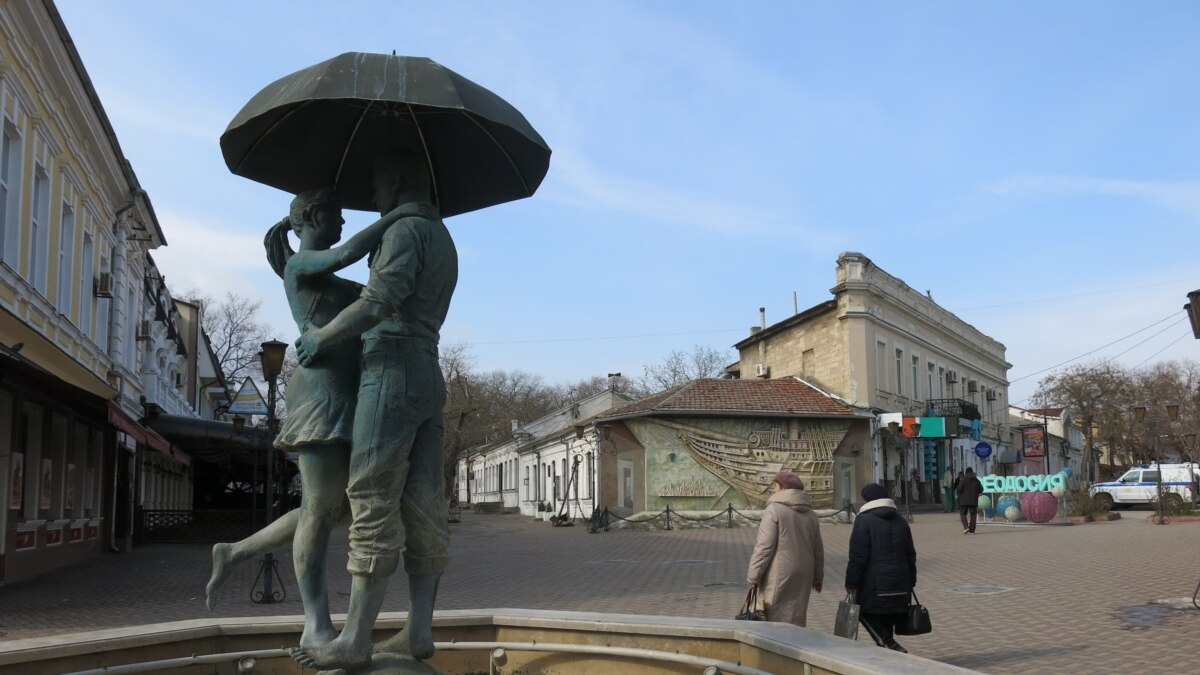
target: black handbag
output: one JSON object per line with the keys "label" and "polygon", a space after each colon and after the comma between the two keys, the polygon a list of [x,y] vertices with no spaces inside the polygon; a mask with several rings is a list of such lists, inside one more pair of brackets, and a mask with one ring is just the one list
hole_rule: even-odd
{"label": "black handbag", "polygon": [[757,586],[752,586],[749,590],[741,610],[735,617],[736,620],[759,621],[766,621],[766,614],[765,610],[759,602]]}
{"label": "black handbag", "polygon": [[912,595],[912,601],[902,618],[896,622],[894,632],[898,635],[920,635],[929,633],[933,630],[928,610],[920,604],[913,590]]}

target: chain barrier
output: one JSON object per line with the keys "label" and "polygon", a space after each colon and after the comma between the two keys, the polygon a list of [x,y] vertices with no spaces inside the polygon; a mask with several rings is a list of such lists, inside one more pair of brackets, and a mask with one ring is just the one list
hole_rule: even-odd
{"label": "chain barrier", "polygon": [[[633,524],[647,523],[665,517],[665,530],[673,530],[671,518],[673,514],[679,520],[694,522],[708,522],[722,517],[726,517],[726,528],[734,528],[734,514],[749,522],[761,522],[763,518],[751,516],[738,510],[729,503],[726,508],[709,516],[698,517],[685,515],[672,509],[669,505],[661,512],[652,516],[640,519],[626,518],[610,511],[608,507],[594,509],[591,517],[588,521],[587,533],[595,533],[601,531],[607,532],[613,519]],[[827,517],[832,517],[844,512],[848,514],[851,520],[857,515],[857,510],[852,502],[847,500],[845,506]]]}

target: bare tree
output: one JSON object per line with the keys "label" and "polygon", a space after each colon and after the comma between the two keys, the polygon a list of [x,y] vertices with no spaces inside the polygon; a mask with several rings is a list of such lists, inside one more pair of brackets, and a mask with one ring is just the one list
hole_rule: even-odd
{"label": "bare tree", "polygon": [[647,393],[663,390],[699,378],[722,378],[726,366],[734,360],[727,353],[702,345],[694,345],[692,352],[673,351],[659,363],[644,365],[644,376],[638,382],[640,389]]}
{"label": "bare tree", "polygon": [[596,375],[581,379],[572,384],[559,385],[553,388],[554,407],[562,407],[610,389],[620,393],[628,393],[636,388],[636,384],[619,373],[606,376]]}
{"label": "bare tree", "polygon": [[258,354],[261,350],[261,343],[271,338],[268,327],[260,321],[261,300],[256,300],[228,291],[222,299],[216,300],[194,290],[171,294],[176,297],[183,297],[203,305],[203,326],[208,335],[214,353],[229,385],[236,388],[245,377],[251,376],[261,380]]}
{"label": "bare tree", "polygon": [[[1158,458],[1158,450],[1172,448],[1181,457],[1195,458],[1195,435],[1200,424],[1200,364],[1189,360],[1161,362],[1137,371],[1133,377],[1129,407],[1142,406],[1146,408],[1145,420],[1134,425],[1132,445],[1137,448],[1139,459],[1146,461]],[[1168,407],[1178,406],[1174,417],[1168,414]]]}
{"label": "bare tree", "polygon": [[440,350],[440,362],[447,389],[447,398],[443,413],[444,437],[444,472],[448,487],[452,486],[453,476],[459,459],[466,450],[508,437],[512,432],[512,421],[527,422],[547,414],[559,405],[555,387],[546,386],[540,377],[520,370],[477,372],[467,344],[444,345]]}
{"label": "bare tree", "polygon": [[1131,381],[1130,374],[1124,369],[1110,362],[1101,362],[1074,365],[1063,371],[1049,375],[1040,382],[1033,399],[1041,407],[1064,407],[1070,410],[1081,424],[1085,442],[1081,472],[1092,481],[1096,478],[1097,441],[1103,439],[1109,443],[1110,451],[1124,446],[1122,407],[1126,405],[1130,393]]}
{"label": "bare tree", "polygon": [[[1103,445],[1108,448],[1113,462],[1126,464],[1155,459],[1159,448],[1174,448],[1181,457],[1195,458],[1195,435],[1200,429],[1200,365],[1192,361],[1169,361],[1132,371],[1107,361],[1099,361],[1088,364],[1078,364],[1043,378],[1034,397],[1035,404],[1043,407],[1062,406],[1072,411],[1082,426],[1085,442],[1083,473],[1095,480],[1097,447]],[[1146,407],[1146,421],[1136,422],[1133,412],[1136,407]],[[1168,406],[1179,406],[1177,418],[1167,415]]]}

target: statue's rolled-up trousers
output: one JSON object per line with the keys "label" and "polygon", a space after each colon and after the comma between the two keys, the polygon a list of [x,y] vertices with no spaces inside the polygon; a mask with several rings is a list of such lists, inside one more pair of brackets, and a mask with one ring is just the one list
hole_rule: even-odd
{"label": "statue's rolled-up trousers", "polygon": [[410,575],[440,575],[448,562],[447,550],[449,542],[448,503],[444,497],[442,412],[446,394],[435,342],[422,338],[382,337],[364,340],[362,371],[354,424],[349,479],[347,490],[353,516],[349,536],[350,550],[347,568],[352,575],[393,575],[403,552],[405,571]]}

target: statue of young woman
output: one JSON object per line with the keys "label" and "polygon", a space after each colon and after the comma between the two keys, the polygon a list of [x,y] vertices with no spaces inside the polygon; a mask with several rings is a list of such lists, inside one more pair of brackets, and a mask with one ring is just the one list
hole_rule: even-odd
{"label": "statue of young woman", "polygon": [[[348,478],[351,437],[360,376],[361,342],[350,339],[330,348],[319,362],[299,367],[292,376],[285,393],[287,413],[274,444],[277,449],[298,452],[303,491],[302,505],[240,542],[216,544],[213,549],[213,572],[206,589],[208,609],[215,607],[217,589],[229,577],[235,564],[254,558],[292,542],[295,570],[304,607],[305,623],[300,646],[315,646],[327,643],[338,635],[331,622],[325,576],[327,543],[333,527],[350,520],[346,491]],[[300,193],[292,202],[289,215],[271,228],[263,240],[271,266],[283,279],[290,310],[301,332],[325,325],[359,297],[362,287],[333,273],[354,263],[376,247],[387,228],[401,217],[425,215],[428,208],[412,202],[400,205],[338,247],[344,221],[333,190],[321,189]],[[287,238],[289,229],[299,237],[300,249],[293,252]]]}

